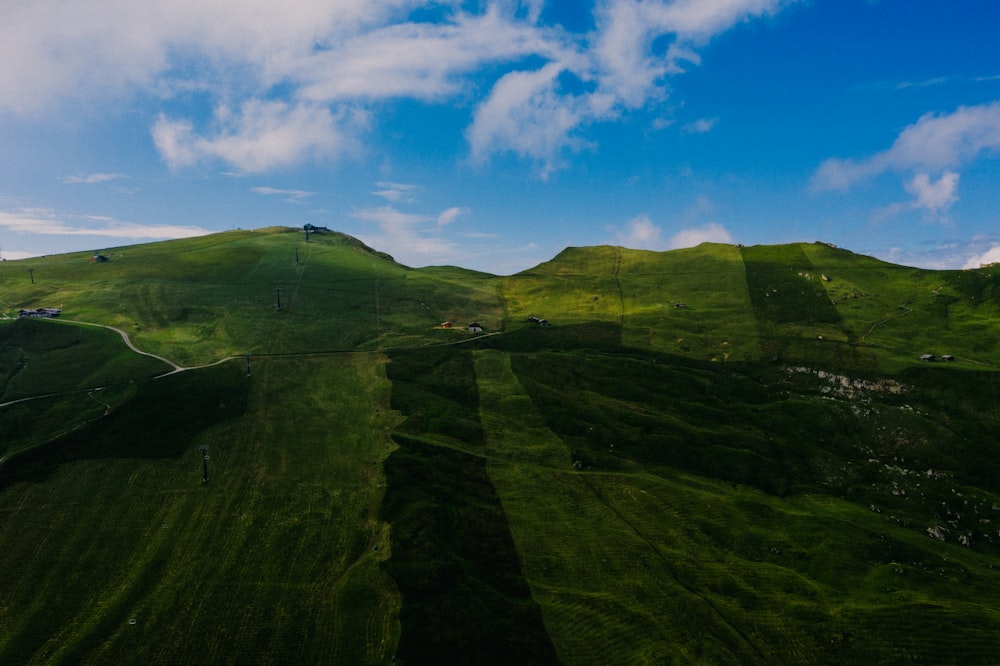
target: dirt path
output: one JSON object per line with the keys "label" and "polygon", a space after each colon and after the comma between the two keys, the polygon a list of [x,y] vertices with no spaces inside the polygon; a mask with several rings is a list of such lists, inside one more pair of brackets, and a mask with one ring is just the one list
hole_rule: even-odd
{"label": "dirt path", "polygon": [[[128,348],[135,353],[154,358],[172,367],[170,371],[149,378],[158,379],[181,372],[215,366],[231,360],[244,357],[246,355],[232,356],[227,356],[211,363],[192,366],[182,366],[166,358],[140,349],[134,345],[125,331],[112,326],[90,322],[76,321],[70,321],[70,323],[103,328],[111,330],[119,334]],[[297,352],[285,354],[258,354],[254,356],[271,357],[301,357],[334,354],[357,353],[382,353],[393,349],[376,349],[374,350],[351,350],[328,352]],[[0,403],[0,408],[19,403],[33,400],[77,393],[101,390],[109,387],[93,387],[59,393],[47,394],[22,398],[6,402]],[[501,334],[502,330],[461,340],[433,345],[416,346],[395,348],[399,350],[465,344],[480,339]]]}
{"label": "dirt path", "polygon": [[168,359],[139,349],[133,344],[128,335],[124,330],[114,327],[106,325],[88,322],[78,321],[74,321],[73,323],[108,329],[118,333],[122,338],[124,342],[133,352],[154,358],[163,362],[174,368],[171,373],[191,369],[183,367]]}

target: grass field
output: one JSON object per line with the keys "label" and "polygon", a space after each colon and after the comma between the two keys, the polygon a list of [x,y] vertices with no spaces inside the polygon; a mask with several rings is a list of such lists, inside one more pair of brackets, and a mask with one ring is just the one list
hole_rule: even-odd
{"label": "grass field", "polygon": [[[313,235],[277,228],[110,249],[107,264],[76,254],[0,263],[0,358],[0,664],[142,663],[549,664],[993,663],[1000,645],[1000,481],[999,276],[990,271],[928,271],[896,266],[821,244],[742,247],[712,244],[662,254],[616,247],[572,248],[528,271],[504,278],[451,267],[411,269],[343,234]],[[19,308],[62,307],[60,321],[13,320]],[[118,333],[92,324],[120,328],[139,349],[170,361],[134,353]],[[484,337],[464,329],[473,320],[484,326]]]}
{"label": "grass field", "polygon": [[[41,461],[45,481],[19,479],[19,470],[3,466],[5,488],[0,495],[0,568],[19,575],[3,577],[0,622],[0,663],[248,663],[385,663],[391,657],[398,633],[399,592],[379,564],[391,551],[386,525],[377,517],[385,484],[381,464],[393,447],[388,435],[397,418],[388,408],[388,387],[376,356],[365,354],[315,360],[270,360],[259,363],[249,379],[238,363],[178,375],[142,385],[138,391],[156,402],[113,412],[78,437],[48,443],[52,455]],[[200,445],[209,446],[209,482],[203,483]],[[71,452],[77,439],[88,447],[77,455]],[[128,421],[140,417],[143,428]]]}

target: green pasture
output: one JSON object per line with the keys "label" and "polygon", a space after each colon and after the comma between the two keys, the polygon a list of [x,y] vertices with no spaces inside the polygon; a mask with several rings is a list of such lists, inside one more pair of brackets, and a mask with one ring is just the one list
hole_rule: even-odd
{"label": "green pasture", "polygon": [[167,364],[147,356],[138,355],[127,348],[118,334],[108,330],[41,320],[0,321],[0,403],[29,397],[118,384],[163,373],[171,369]]}
{"label": "green pasture", "polygon": [[[3,264],[0,268],[4,312],[11,317],[21,308],[61,307],[62,318],[114,326],[125,331],[140,349],[170,358],[181,365],[199,365],[246,353],[263,354],[348,350],[430,344],[455,340],[454,332],[436,329],[443,321],[455,321],[462,327],[478,319],[493,332],[502,326],[502,310],[494,277],[459,269],[414,271],[340,233],[312,234],[306,243],[303,232],[279,228],[254,231],[233,231],[199,238],[109,249],[109,262],[97,263],[81,253]],[[33,267],[34,285],[27,279],[29,266]]]}
{"label": "green pasture", "polygon": [[[555,411],[531,397],[503,353],[489,350],[475,357],[489,457],[487,468],[505,509],[525,574],[562,663],[894,663],[911,658],[958,663],[988,659],[1000,615],[988,605],[1000,581],[993,569],[993,551],[969,551],[954,544],[943,548],[902,520],[904,507],[882,509],[817,491],[795,493],[784,500],[746,485],[722,481],[726,464],[697,476],[653,465],[636,466],[622,446],[607,454],[625,458],[616,465],[601,459],[577,468],[570,462],[585,458],[569,428],[547,429]],[[589,389],[533,359],[514,365],[561,387],[572,385],[588,395],[609,378],[601,374]],[[948,623],[947,652],[931,645],[926,636],[935,614]],[[876,471],[871,477],[881,492],[880,507],[892,498],[892,482]],[[596,424],[603,406],[597,400],[578,409]],[[564,367],[575,374],[593,373],[592,364],[578,362]],[[954,590],[976,580],[979,587],[968,596],[952,597]],[[977,513],[995,520],[989,500],[980,502]],[[928,507],[911,513],[907,520],[928,519]],[[650,387],[634,369],[627,375],[644,389]],[[908,488],[918,496],[920,482],[910,479]],[[787,430],[774,422],[776,435]],[[684,419],[691,411],[677,407]]]}
{"label": "green pasture", "polygon": [[532,269],[504,278],[453,267],[409,268],[341,233],[312,234],[308,243],[300,230],[273,228],[102,250],[110,262],[91,262],[91,253],[75,253],[0,264],[1,314],[12,318],[19,308],[61,307],[64,319],[108,325],[123,329],[142,350],[168,357],[182,365],[199,365],[238,355],[399,348],[462,341],[468,323],[479,322],[487,333],[534,328],[527,317],[545,318],[553,326],[615,325],[622,345],[721,362],[777,358],[785,363],[811,358],[856,371],[874,367],[891,373],[918,363],[921,354],[950,355],[969,367],[990,368],[1000,359],[1000,342],[989,333],[999,313],[1000,276],[988,271],[927,271],[897,266],[818,243],[744,247],[706,243],[695,248],[659,253],[607,246],[569,249]]}
{"label": "green pasture", "polygon": [[[99,263],[80,253],[0,263],[0,571],[0,664],[195,663],[479,664],[992,663],[1000,646],[1000,531],[1000,382],[997,378],[1000,278],[991,271],[926,271],[889,264],[820,243],[747,247],[719,244],[661,253],[614,247],[572,248],[526,272],[500,277],[453,267],[407,268],[347,235],[276,228],[98,250],[112,260]],[[19,308],[62,307],[57,321],[13,320]],[[183,367],[130,351],[119,334],[100,325],[120,328],[137,347]],[[490,336],[469,334],[474,321]]]}
{"label": "green pasture", "polygon": [[[380,563],[392,552],[386,525],[377,517],[385,484],[381,464],[393,447],[388,435],[397,418],[389,408],[388,388],[378,355],[364,354],[313,359],[260,361],[249,378],[240,362],[183,373],[139,385],[130,410],[118,409],[86,426],[86,430],[34,448],[34,460],[0,466],[0,568],[9,573],[0,580],[0,660],[4,663],[388,663],[397,640],[399,595]],[[202,482],[202,445],[209,446],[209,482]],[[41,420],[54,415],[41,409]]]}

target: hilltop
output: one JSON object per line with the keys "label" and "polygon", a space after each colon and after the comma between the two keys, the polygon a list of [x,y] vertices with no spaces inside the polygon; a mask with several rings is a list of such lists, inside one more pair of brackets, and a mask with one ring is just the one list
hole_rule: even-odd
{"label": "hilltop", "polygon": [[[1000,616],[992,604],[1000,590],[1000,458],[997,454],[1000,271],[926,271],[898,266],[820,243],[744,247],[717,243],[662,253],[607,246],[569,249],[530,270],[504,277],[453,267],[410,268],[348,236],[273,228],[102,250],[107,262],[82,253],[0,263],[0,566],[9,573],[0,585],[0,662],[11,663],[177,662],[478,663],[982,663],[1000,648]],[[58,319],[16,319],[18,310],[59,308]]]}

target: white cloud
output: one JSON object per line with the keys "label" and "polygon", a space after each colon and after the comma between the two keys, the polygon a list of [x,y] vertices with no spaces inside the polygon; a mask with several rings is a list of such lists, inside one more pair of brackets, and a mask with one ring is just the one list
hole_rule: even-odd
{"label": "white cloud", "polygon": [[982,265],[1000,261],[1000,238],[995,234],[975,235],[967,240],[954,238],[929,241],[904,247],[894,246],[887,248],[869,248],[863,252],[892,263],[932,270],[949,270],[978,268]]}
{"label": "white cloud", "polygon": [[[745,20],[773,13],[789,3],[783,0],[677,0],[673,1],[605,0],[595,4],[596,31],[580,43],[555,50],[558,56],[536,70],[511,72],[497,82],[486,101],[478,107],[473,122],[466,134],[474,161],[481,162],[492,153],[509,151],[537,162],[542,179],[564,165],[565,154],[588,146],[581,129],[595,122],[614,120],[628,110],[640,108],[667,95],[663,79],[683,72],[682,63],[700,64],[694,47]],[[559,77],[570,73],[584,83],[585,93],[574,95],[565,94],[559,87]],[[674,38],[664,56],[654,52],[654,42],[661,37]],[[706,119],[693,124],[690,129],[703,132],[710,130],[715,121]]]}
{"label": "white cloud", "polygon": [[437,226],[442,227],[452,223],[460,217],[468,213],[468,209],[460,207],[450,207],[440,213],[437,217]]}
{"label": "white cloud", "polygon": [[429,215],[406,213],[400,211],[391,205],[362,209],[354,212],[350,216],[363,221],[374,223],[383,229],[394,230],[409,228],[422,223],[432,222],[436,219]]}
{"label": "white cloud", "polygon": [[383,181],[375,184],[381,189],[370,193],[392,203],[411,203],[415,201],[414,195],[419,189],[417,185]]}
{"label": "white cloud", "polygon": [[93,174],[69,176],[62,178],[61,181],[68,184],[97,184],[125,178],[124,174],[118,173],[93,173]]}
{"label": "white cloud", "polygon": [[430,215],[407,213],[400,211],[391,205],[365,209],[353,212],[351,217],[374,225],[378,231],[374,234],[359,234],[362,241],[389,254],[402,263],[409,265],[425,265],[429,263],[437,263],[440,257],[451,253],[455,247],[454,243],[438,235],[437,219]]}
{"label": "white cloud", "polygon": [[682,133],[687,134],[702,134],[710,132],[714,127],[719,119],[715,118],[702,118],[687,124],[682,129]]}
{"label": "white cloud", "polygon": [[2,250],[0,253],[0,257],[3,260],[11,260],[11,261],[39,256],[38,253],[34,253],[26,251],[10,250]]}
{"label": "white cloud", "polygon": [[309,197],[315,196],[315,192],[293,189],[285,189],[262,186],[250,188],[252,192],[267,196],[283,196],[287,202],[294,203],[302,203],[302,200]]}
{"label": "white cloud", "polygon": [[[543,0],[500,0],[488,3],[419,0],[203,0],[197,3],[157,0],[141,2],[38,0],[0,3],[0,106],[20,114],[81,104],[92,109],[147,95],[172,97],[170,106],[150,128],[161,157],[172,170],[219,160],[244,173],[258,173],[315,158],[329,159],[354,150],[378,104],[401,98],[460,105],[473,109],[473,120],[466,132],[473,161],[483,162],[495,153],[511,152],[536,163],[542,178],[563,165],[566,155],[589,144],[581,132],[592,123],[609,121],[666,96],[665,77],[682,72],[681,64],[699,64],[696,48],[738,23],[779,11],[789,0],[597,0],[594,9],[595,31],[576,35],[541,23]],[[206,100],[217,109],[215,120],[204,127],[197,107]],[[415,20],[424,7],[433,20]]]}
{"label": "white cloud", "polygon": [[948,81],[947,77],[937,77],[917,82],[907,81],[897,84],[896,89],[899,90],[904,90],[910,88],[925,88],[944,84]]}
{"label": "white cloud", "polygon": [[984,252],[968,259],[963,268],[978,268],[983,265],[996,263],[1000,263],[1000,245],[994,245]]}
{"label": "white cloud", "polygon": [[957,191],[959,176],[956,172],[946,171],[935,183],[927,173],[919,173],[910,181],[903,186],[907,192],[914,196],[913,207],[925,209],[930,212],[936,214],[946,211],[952,204],[958,200]]}
{"label": "white cloud", "polygon": [[847,188],[862,180],[890,171],[905,172],[909,171],[938,172],[959,167],[972,161],[985,153],[1000,152],[1000,101],[978,106],[960,107],[951,114],[926,114],[902,131],[889,149],[862,160],[830,159],[821,164],[813,179],[813,187],[818,190],[838,190]]}
{"label": "white cloud", "polygon": [[[342,38],[423,3],[412,0],[286,0],[278,4],[270,0],[205,0],[195,3],[172,0],[63,2],[58,0],[0,3],[0,77],[0,106],[19,112],[32,112],[62,100],[86,100],[95,104],[106,103],[108,96],[126,96],[144,88],[176,79],[207,78],[228,79],[230,87],[237,79],[219,75],[239,71],[241,84],[270,85],[287,77],[287,66],[296,54],[311,51],[314,46]],[[188,67],[195,60],[198,68]]]}
{"label": "white cloud", "polygon": [[713,222],[701,226],[685,229],[672,236],[668,243],[669,249],[676,249],[693,247],[705,242],[722,243],[732,243],[733,239],[728,230],[723,225]]}
{"label": "white cloud", "polygon": [[417,185],[387,181],[377,182],[378,189],[371,193],[386,200],[388,204],[356,210],[350,216],[375,227],[375,232],[359,234],[359,238],[371,246],[388,253],[403,264],[414,266],[433,264],[454,263],[462,256],[457,243],[447,236],[449,226],[470,211],[465,207],[451,206],[435,214],[407,212],[399,207],[415,203],[415,194],[423,188]]}
{"label": "white cloud", "polygon": [[702,42],[738,23],[757,17],[774,14],[786,5],[790,4],[796,0],[675,0],[671,2],[650,3],[649,13],[660,25],[692,42]]}
{"label": "white cloud", "polygon": [[0,212],[0,228],[13,233],[22,234],[61,236],[97,236],[113,239],[140,240],[155,240],[184,238],[205,235],[212,232],[198,227],[175,225],[149,225],[125,222],[102,216],[67,214],[44,208],[23,208]]}
{"label": "white cloud", "polygon": [[473,162],[483,162],[494,152],[511,151],[523,157],[532,158],[539,166],[539,176],[544,179],[563,164],[562,155],[567,150],[578,150],[587,144],[572,133],[587,119],[585,102],[576,98],[566,99],[556,91],[557,78],[564,68],[558,63],[550,63],[538,70],[527,72],[521,71],[508,73],[497,82],[487,100],[478,107],[472,124],[466,134],[472,150]]}
{"label": "white cloud", "polygon": [[642,249],[658,251],[665,249],[664,245],[661,240],[661,230],[646,214],[641,214],[628,222],[623,230],[617,234],[617,244],[634,249]]}
{"label": "white cloud", "polygon": [[564,47],[554,32],[506,17],[494,5],[481,17],[457,12],[451,22],[437,24],[404,22],[357,34],[322,51],[304,54],[292,64],[289,75],[301,83],[300,98],[325,102],[361,99],[413,98],[427,100],[437,100],[461,94],[466,75],[491,62],[509,62],[528,55],[538,55],[546,58],[557,57]]}
{"label": "white cloud", "polygon": [[[616,243],[629,248],[660,251],[694,247],[704,242],[733,243],[733,237],[721,223],[709,222],[703,225],[685,228],[664,241],[662,228],[656,224],[646,214],[640,214],[628,222],[616,235]],[[702,196],[696,205],[696,209],[706,209],[711,205]]]}
{"label": "white cloud", "polygon": [[356,118],[346,111],[336,116],[326,107],[309,104],[292,105],[284,102],[252,99],[243,104],[237,114],[223,106],[216,109],[214,135],[207,137],[197,136],[191,123],[187,121],[172,121],[161,115],[151,130],[154,142],[161,155],[171,169],[189,166],[205,160],[220,159],[245,173],[257,173],[290,166],[307,157],[331,157],[354,148],[354,143],[341,128],[345,125],[356,125]]}

